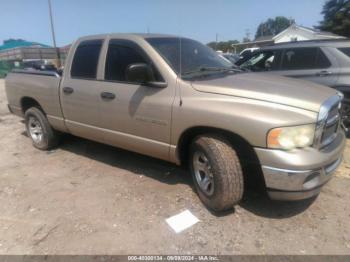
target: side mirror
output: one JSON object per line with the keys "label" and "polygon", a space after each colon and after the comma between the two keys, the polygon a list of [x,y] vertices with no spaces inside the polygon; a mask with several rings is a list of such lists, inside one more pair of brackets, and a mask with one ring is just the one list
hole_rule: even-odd
{"label": "side mirror", "polygon": [[153,73],[151,68],[149,65],[142,63],[138,63],[136,64],[132,64],[127,67],[126,72],[126,80],[130,82],[142,83],[146,83],[150,81],[152,81],[153,75]]}
{"label": "side mirror", "polygon": [[154,81],[154,76],[152,68],[148,65],[144,63],[135,63],[137,64],[132,64],[127,67],[126,72],[126,80],[130,82],[132,82],[144,84],[148,86],[162,88],[166,87],[168,85],[164,82],[160,82]]}

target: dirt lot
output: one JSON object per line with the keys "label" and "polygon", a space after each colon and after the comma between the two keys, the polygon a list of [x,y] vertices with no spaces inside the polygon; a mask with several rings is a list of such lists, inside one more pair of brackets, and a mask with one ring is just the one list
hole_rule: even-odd
{"label": "dirt lot", "polygon": [[[348,144],[344,162],[332,181],[327,184],[318,198],[310,201],[288,203],[272,202],[261,194],[249,193],[241,205],[231,212],[223,214],[212,214],[202,205],[191,187],[192,184],[188,172],[170,164],[150,158],[78,138],[68,136],[60,147],[50,152],[45,152],[34,149],[25,134],[21,119],[9,114],[7,110],[3,80],[0,81],[0,254],[7,254],[197,254],[350,254],[350,139]],[[175,234],[166,223],[165,219],[187,209],[199,218],[200,222],[180,234]]]}

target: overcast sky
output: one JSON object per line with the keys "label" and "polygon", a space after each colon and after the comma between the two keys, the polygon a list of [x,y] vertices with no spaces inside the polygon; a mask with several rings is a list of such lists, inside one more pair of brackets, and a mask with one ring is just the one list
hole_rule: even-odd
{"label": "overcast sky", "polygon": [[[96,0],[51,0],[52,2],[57,44],[61,46],[68,44],[80,36],[92,34],[114,32],[145,32],[175,34],[193,38],[204,42],[215,41],[215,35],[218,34],[219,42],[232,39],[242,40],[248,30],[253,39],[258,24],[270,17],[281,15],[294,18],[298,24],[310,27],[317,25],[322,18],[320,13],[325,0],[175,0]],[[47,0],[2,0],[0,7],[0,41],[10,38],[19,38],[51,45],[52,41],[49,21]]]}

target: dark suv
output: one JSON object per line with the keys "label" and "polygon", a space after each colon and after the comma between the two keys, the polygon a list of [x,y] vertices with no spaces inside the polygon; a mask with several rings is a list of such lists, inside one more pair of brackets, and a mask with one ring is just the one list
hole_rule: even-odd
{"label": "dark suv", "polygon": [[350,124],[350,40],[319,40],[317,41],[304,41],[278,44],[262,48],[252,57],[239,66],[243,69],[248,69],[257,72],[268,72],[280,75],[304,79],[332,87],[340,91],[344,94],[343,108],[342,108],[345,126],[349,128]]}

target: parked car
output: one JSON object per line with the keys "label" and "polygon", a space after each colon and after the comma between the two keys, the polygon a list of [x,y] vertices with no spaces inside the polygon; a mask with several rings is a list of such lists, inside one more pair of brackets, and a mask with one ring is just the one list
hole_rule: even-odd
{"label": "parked car", "polygon": [[249,56],[253,53],[254,53],[260,49],[259,47],[254,47],[250,48],[247,48],[241,51],[239,55],[240,55],[241,59],[243,57]]}
{"label": "parked car", "polygon": [[67,57],[62,77],[55,72],[18,70],[8,74],[5,83],[10,112],[24,118],[27,132],[36,148],[46,150],[54,147],[59,143],[60,133],[68,133],[179,164],[189,165],[199,197],[208,208],[219,211],[231,208],[241,200],[246,182],[257,175],[262,179],[271,199],[288,200],[299,200],[317,195],[322,187],[330,178],[341,162],[345,143],[345,135],[340,126],[339,113],[341,98],[334,89],[308,82],[269,75],[240,73],[210,48],[194,40],[163,35],[141,34],[107,34],[80,38],[72,46]]}
{"label": "parked car", "polygon": [[234,66],[235,64],[240,58],[241,57],[237,54],[225,53],[220,54],[225,58],[229,60]]}
{"label": "parked car", "polygon": [[45,61],[41,60],[31,60],[33,61],[29,61],[23,62],[23,68],[29,70],[34,70],[51,71],[57,71],[57,69],[54,64],[49,63],[45,63]]}
{"label": "parked car", "polygon": [[239,66],[243,69],[248,69],[255,72],[270,72],[274,74],[307,80],[334,88],[344,94],[344,99],[342,109],[342,113],[344,120],[344,124],[348,129],[350,126],[350,40],[320,40],[316,41],[307,41],[287,43],[262,48],[251,58]]}
{"label": "parked car", "polygon": [[239,58],[235,63],[235,65],[239,66],[243,63],[248,60],[256,54],[260,48],[258,47],[254,47],[252,48],[247,48],[240,52],[239,57]]}
{"label": "parked car", "polygon": [[217,52],[219,57],[223,59],[224,61],[233,65],[234,65],[230,60],[225,57],[224,57],[222,53]]}
{"label": "parked car", "polygon": [[235,65],[234,60],[235,62],[235,57],[230,54],[228,55],[224,53],[219,53],[217,52],[219,57],[220,57],[225,61],[230,64],[232,69],[236,69],[236,71],[243,71],[238,67],[240,66]]}

